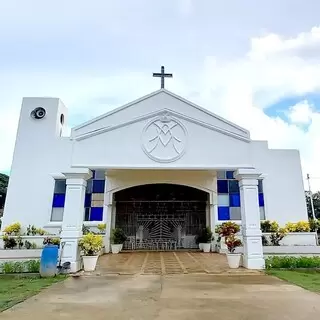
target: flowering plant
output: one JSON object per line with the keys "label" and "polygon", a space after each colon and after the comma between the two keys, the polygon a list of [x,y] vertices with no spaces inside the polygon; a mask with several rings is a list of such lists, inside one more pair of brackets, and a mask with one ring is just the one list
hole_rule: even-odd
{"label": "flowering plant", "polygon": [[242,246],[242,243],[240,239],[234,236],[236,235],[233,234],[225,238],[225,243],[227,246],[228,250],[230,253],[234,253],[236,248]]}

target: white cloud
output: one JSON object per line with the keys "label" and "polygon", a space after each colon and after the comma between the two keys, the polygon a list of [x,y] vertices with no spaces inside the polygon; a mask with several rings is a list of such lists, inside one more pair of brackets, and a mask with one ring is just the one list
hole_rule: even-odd
{"label": "white cloud", "polygon": [[[271,117],[265,114],[264,109],[280,99],[292,95],[305,94],[318,91],[320,87],[320,64],[307,54],[303,54],[311,43],[317,42],[319,37],[318,28],[314,28],[308,33],[299,34],[296,38],[286,39],[276,35],[266,36],[252,40],[252,46],[248,54],[244,58],[231,61],[224,61],[211,56],[207,58],[205,65],[204,79],[200,82],[198,87],[199,95],[198,102],[214,112],[250,130],[252,139],[263,140],[268,140],[270,148],[291,148],[300,150],[302,161],[304,178],[308,172],[313,177],[320,177],[320,154],[319,150],[320,142],[320,113],[306,100],[289,107],[287,111],[288,122],[279,117]],[[320,190],[320,179],[311,180],[313,189]],[[292,56],[292,48],[299,48],[300,57]],[[320,54],[320,44],[318,50]],[[309,124],[306,129],[305,124]]]}
{"label": "white cloud", "polygon": [[289,108],[288,115],[288,117],[292,123],[301,124],[309,124],[312,119],[313,111],[313,105],[310,105],[307,100],[304,100],[300,102]]}

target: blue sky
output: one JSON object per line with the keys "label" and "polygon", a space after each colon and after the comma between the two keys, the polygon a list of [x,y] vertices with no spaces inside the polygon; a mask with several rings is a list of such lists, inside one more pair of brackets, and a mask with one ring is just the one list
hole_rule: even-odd
{"label": "blue sky", "polygon": [[38,0],[5,0],[0,2],[0,89],[0,144],[2,152],[0,159],[0,172],[6,172],[10,170],[21,100],[25,96],[53,96],[61,98],[69,109],[71,127],[158,89],[160,80],[151,78],[152,72],[158,72],[163,64],[175,77],[167,81],[166,88],[250,130],[252,139],[267,140],[271,148],[298,148],[301,153],[303,172],[320,177],[319,165],[320,157],[318,150],[320,143],[320,24],[319,20],[320,2],[312,0],[271,0],[267,1],[245,0],[241,1],[195,0],[121,0],[117,1],[101,0],[77,0],[46,2]]}

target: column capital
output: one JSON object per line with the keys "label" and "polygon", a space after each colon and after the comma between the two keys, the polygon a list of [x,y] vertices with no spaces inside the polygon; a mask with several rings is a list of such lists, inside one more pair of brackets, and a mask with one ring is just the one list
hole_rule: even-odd
{"label": "column capital", "polygon": [[91,178],[92,176],[92,171],[89,169],[84,169],[78,170],[80,169],[74,170],[71,169],[71,170],[64,172],[63,173],[63,174],[67,180],[70,179],[78,179],[87,180]]}
{"label": "column capital", "polygon": [[253,169],[239,169],[235,171],[234,176],[238,181],[245,180],[257,180],[263,178],[263,176],[257,170]]}

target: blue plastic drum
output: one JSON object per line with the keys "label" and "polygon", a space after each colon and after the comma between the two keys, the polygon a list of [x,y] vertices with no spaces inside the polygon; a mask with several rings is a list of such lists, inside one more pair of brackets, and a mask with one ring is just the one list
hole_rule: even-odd
{"label": "blue plastic drum", "polygon": [[40,263],[40,276],[43,277],[54,277],[57,273],[58,252],[59,250],[57,245],[53,245],[49,244],[44,247],[42,251]]}

